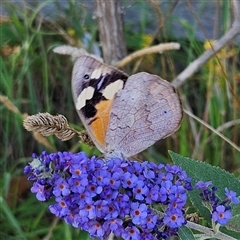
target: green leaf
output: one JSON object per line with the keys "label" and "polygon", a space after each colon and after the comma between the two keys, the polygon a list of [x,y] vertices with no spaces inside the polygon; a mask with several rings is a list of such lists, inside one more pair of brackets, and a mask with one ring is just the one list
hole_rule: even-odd
{"label": "green leaf", "polygon": [[[190,158],[184,157],[173,152],[169,151],[169,153],[174,163],[175,164],[182,167],[192,179],[192,186],[194,187],[197,181],[212,181],[212,184],[218,188],[217,193],[218,197],[222,200],[226,197],[225,194],[225,190],[226,186],[229,190],[235,191],[240,196],[240,183],[233,175],[218,167],[212,166],[206,163],[195,160]],[[189,197],[193,205],[198,211],[206,220],[210,222],[210,213],[208,209],[203,205],[200,197],[199,196],[200,191],[194,188],[194,190],[189,192]]]}
{"label": "green leaf", "polygon": [[236,204],[238,205],[234,205],[230,206],[232,207],[232,214],[235,215],[240,215],[240,204]]}
{"label": "green leaf", "polygon": [[233,216],[225,227],[229,230],[234,230],[232,231],[240,232],[240,223],[239,225],[240,221],[240,204],[236,205],[235,204],[232,208],[232,212]]}
{"label": "green leaf", "polygon": [[[225,234],[229,236],[238,240],[240,240],[240,236],[239,232],[238,232],[231,230],[227,229],[226,226],[222,226],[224,227],[220,227],[220,231]],[[239,221],[238,224],[239,226]]]}
{"label": "green leaf", "polygon": [[238,216],[233,216],[226,226],[227,229],[235,231],[240,232],[240,223],[239,225],[240,221],[240,215],[236,215]]}
{"label": "green leaf", "polygon": [[195,238],[192,231],[188,227],[184,226],[183,226],[181,227],[180,227],[178,231],[178,235],[180,239],[184,240],[188,239],[189,240],[195,240]]}

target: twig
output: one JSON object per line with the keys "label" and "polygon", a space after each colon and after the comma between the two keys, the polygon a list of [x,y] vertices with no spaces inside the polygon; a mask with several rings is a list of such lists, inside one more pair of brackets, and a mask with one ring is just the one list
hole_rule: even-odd
{"label": "twig", "polygon": [[[219,126],[216,130],[216,131],[221,132],[227,128],[229,128],[238,124],[240,124],[240,119],[235,119],[237,120],[233,120],[225,123]],[[207,143],[211,141],[214,136],[214,133],[211,133],[213,134],[209,136],[205,141]]]}
{"label": "twig", "polygon": [[111,63],[115,66],[119,68],[123,68],[124,66],[128,64],[135,59],[143,56],[149,54],[157,53],[161,53],[165,51],[172,50],[176,50],[180,49],[180,45],[181,44],[172,42],[173,43],[164,43],[154,46],[153,46],[139,50],[129,55],[121,60],[122,61]]}
{"label": "twig", "polygon": [[73,58],[75,59],[81,56],[82,55],[86,55],[88,54],[86,50],[82,48],[73,47],[69,45],[62,45],[58,46],[54,48],[53,47],[53,52],[58,54],[65,55],[69,55]]}
{"label": "twig", "polygon": [[221,232],[216,232],[216,233],[211,229],[189,221],[187,221],[186,227],[199,231],[199,232],[203,232],[205,234],[201,236],[208,236],[207,240],[209,237],[218,239],[223,240],[236,240],[235,238],[231,237],[230,236],[225,234]]}
{"label": "twig", "polygon": [[207,123],[199,118],[189,111],[185,109],[184,108],[184,112],[188,115],[196,120],[209,129],[214,133],[218,135],[220,137],[227,142],[238,151],[240,152],[240,147],[239,147],[233,142],[225,136],[211,126]]}
{"label": "twig", "polygon": [[43,239],[43,240],[47,240],[51,239],[51,238],[53,234],[54,229],[56,228],[57,224],[60,219],[61,218],[56,218],[58,217],[54,218],[54,220],[51,225],[49,229],[48,233]]}
{"label": "twig", "polygon": [[213,48],[206,51],[198,58],[191,63],[190,63],[188,67],[180,73],[177,77],[173,79],[172,84],[175,88],[179,87],[190,77],[198,70],[212,57],[226,45],[240,33],[240,2],[237,0],[232,0],[233,7],[234,11],[234,15],[235,19],[232,26],[225,34],[225,35],[218,40],[216,42],[212,47]]}
{"label": "twig", "polygon": [[79,58],[79,57],[83,55],[87,55],[95,58],[99,61],[103,62],[103,59],[100,57],[96,55],[90,54],[83,48],[71,47],[73,46],[67,45],[61,45],[54,48],[53,47],[53,52],[58,54],[65,55],[70,55],[73,61],[77,61],[75,60]]}
{"label": "twig", "polygon": [[111,232],[107,240],[114,240],[114,236],[112,232]]}
{"label": "twig", "polygon": [[240,29],[240,5],[239,0],[232,0],[232,6],[234,7],[232,7],[234,14],[235,20],[233,24],[233,25],[236,24]]}
{"label": "twig", "polygon": [[[198,131],[197,132],[196,121],[193,120],[195,119],[189,118],[189,122],[191,127],[192,135],[193,133],[193,138],[195,142],[193,152],[191,157],[193,158],[194,154],[196,150],[200,144],[200,135]],[[191,110],[191,108],[189,104],[188,101],[184,95],[182,97],[182,102],[184,105],[186,110],[191,111],[189,112],[193,112]]]}

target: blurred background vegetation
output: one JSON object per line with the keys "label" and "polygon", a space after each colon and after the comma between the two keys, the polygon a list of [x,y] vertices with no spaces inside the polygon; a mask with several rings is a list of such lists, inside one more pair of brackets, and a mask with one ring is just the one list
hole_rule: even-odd
{"label": "blurred background vegetation", "polygon": [[[1,3],[1,13],[0,31],[1,35],[0,48],[1,73],[0,94],[0,121],[1,125],[0,134],[1,138],[0,145],[1,192],[0,239],[89,239],[86,234],[67,225],[62,221],[56,220],[49,212],[45,203],[39,203],[30,192],[30,184],[23,175],[23,167],[30,161],[32,152],[39,154],[45,149],[49,152],[60,151],[86,151],[90,156],[99,152],[79,143],[77,138],[64,142],[52,137],[44,138],[27,131],[23,128],[22,123],[24,116],[44,112],[55,115],[59,113],[65,115],[72,126],[80,130],[83,129],[73,104],[70,85],[73,63],[70,57],[56,54],[51,50],[56,46],[66,44],[78,47],[83,47],[92,53],[97,54],[101,53],[101,45],[99,41],[97,25],[94,16],[95,1],[80,0],[76,1],[67,0],[63,1],[7,1]],[[163,78],[171,81],[175,77],[210,46],[209,41],[217,39],[231,27],[232,19],[231,1],[175,1],[131,0],[122,2],[123,6],[121,10],[124,18],[124,29],[128,53],[159,43],[176,42],[180,43],[182,49],[147,56],[130,64],[128,73],[143,71],[159,75]],[[196,74],[186,81],[178,90],[184,107],[222,133],[237,145],[240,146],[240,104],[239,100],[240,92],[240,38],[238,37],[203,66]],[[143,153],[143,158],[153,161],[166,163],[170,161],[166,150],[170,149],[180,154],[221,167],[239,177],[240,169],[240,153],[231,145],[216,135],[200,123],[185,115],[181,127],[178,132],[168,139],[160,141]]]}

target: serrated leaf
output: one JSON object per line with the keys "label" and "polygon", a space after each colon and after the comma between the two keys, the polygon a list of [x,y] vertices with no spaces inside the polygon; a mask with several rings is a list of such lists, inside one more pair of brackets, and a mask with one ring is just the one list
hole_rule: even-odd
{"label": "serrated leaf", "polygon": [[184,240],[188,239],[186,240],[195,240],[195,238],[192,231],[191,230],[191,229],[185,226],[181,226],[183,227],[180,227],[178,231],[178,235],[180,239]]}
{"label": "serrated leaf", "polygon": [[[174,163],[175,164],[182,167],[192,179],[192,183],[193,187],[195,187],[195,183],[199,181],[212,181],[212,184],[218,188],[217,193],[218,197],[222,200],[226,197],[225,194],[225,187],[236,192],[240,196],[240,183],[233,175],[218,167],[212,166],[206,163],[195,160],[190,158],[184,157],[173,152],[169,151],[169,153]],[[203,205],[201,200],[199,196],[200,191],[194,188],[194,191],[189,192],[189,197],[193,205],[198,211],[205,219],[205,220],[210,221],[210,213],[208,209]]]}

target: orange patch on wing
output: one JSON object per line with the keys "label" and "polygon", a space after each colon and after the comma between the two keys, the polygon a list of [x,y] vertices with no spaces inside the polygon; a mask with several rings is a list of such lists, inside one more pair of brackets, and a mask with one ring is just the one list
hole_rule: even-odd
{"label": "orange patch on wing", "polygon": [[105,100],[100,102],[94,107],[97,109],[97,113],[94,117],[95,120],[90,124],[92,129],[92,132],[94,136],[99,143],[100,145],[105,146],[105,137],[109,121],[110,113],[113,100]]}

